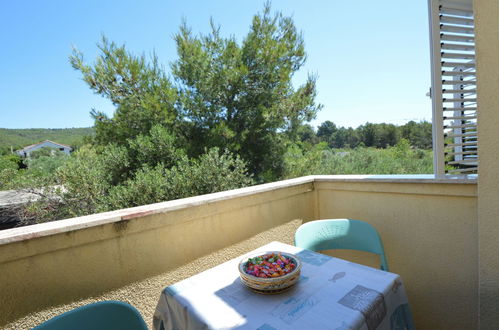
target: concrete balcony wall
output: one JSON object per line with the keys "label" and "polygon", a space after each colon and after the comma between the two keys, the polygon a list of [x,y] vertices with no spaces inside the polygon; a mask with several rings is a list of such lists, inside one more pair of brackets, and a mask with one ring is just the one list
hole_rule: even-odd
{"label": "concrete balcony wall", "polygon": [[[391,271],[401,275],[408,294],[417,329],[476,329],[478,320],[478,234],[477,211],[477,188],[476,183],[454,180],[396,179],[380,178],[346,179],[322,177],[316,177],[315,186],[319,198],[318,202],[319,218],[349,218],[365,220],[376,227],[382,237]],[[377,266],[372,260],[358,254],[344,252],[331,254],[341,257]]]}
{"label": "concrete balcony wall", "polygon": [[[424,329],[452,328],[469,329],[476,327],[478,290],[476,188],[476,180],[436,180],[429,176],[407,177],[385,176],[312,176],[224,192],[10,230],[0,232],[0,293],[0,328],[10,322],[8,328],[31,327],[57,313],[74,307],[71,302],[90,298],[105,299],[133,296],[132,302],[143,314],[148,324],[161,288],[274,240],[291,243],[294,232],[302,221],[329,218],[357,218],[373,223],[382,236],[391,270],[401,275],[406,287],[417,327]],[[335,255],[377,266],[377,260],[364,258],[335,251]],[[142,285],[156,274],[163,274],[159,282],[145,291]],[[113,290],[119,294],[105,295]],[[28,314],[22,321],[14,321]]]}
{"label": "concrete balcony wall", "polygon": [[499,0],[472,0],[475,14],[477,93],[477,103],[479,107],[478,116],[479,173],[478,212],[479,234],[479,257],[480,271],[479,275],[480,309],[480,323],[479,328],[485,330],[499,327],[499,188],[499,177],[497,173],[497,166],[499,162],[499,98],[498,94],[499,80]]}
{"label": "concrete balcony wall", "polygon": [[[313,219],[313,178],[303,178],[145,206],[8,230],[0,232],[0,326],[25,315],[48,307],[67,303],[102,293],[154,275],[175,269],[199,258],[198,264],[190,265],[183,277],[191,276],[222,260],[211,260],[210,253],[226,249],[225,259],[237,257],[246,250],[244,246],[233,252],[230,247],[255,235],[261,235],[261,244],[280,239],[279,235],[265,235],[267,231],[296,219]],[[296,227],[290,226],[290,233],[281,233],[291,238]],[[180,279],[166,279],[165,283]]]}

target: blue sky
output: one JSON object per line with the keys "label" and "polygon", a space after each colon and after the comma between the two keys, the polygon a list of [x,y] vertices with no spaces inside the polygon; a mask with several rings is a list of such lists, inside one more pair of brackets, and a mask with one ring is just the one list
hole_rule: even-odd
{"label": "blue sky", "polygon": [[[172,38],[184,16],[195,33],[208,32],[210,16],[220,25],[222,34],[235,36],[240,41],[247,32],[253,15],[262,9],[264,1],[213,0],[209,1],[138,1],[126,0],[118,1],[88,0],[82,1],[29,0],[25,1],[1,1],[0,9],[0,128],[50,128],[85,127],[94,125],[88,113],[93,108],[112,114],[114,109],[110,102],[94,94],[81,79],[80,74],[69,66],[68,58],[73,45],[83,52],[87,61],[93,61],[97,54],[96,44],[103,34],[119,44],[125,43],[131,52],[147,54],[154,50],[165,65],[176,59],[176,50]],[[355,127],[369,121],[402,124],[410,120],[431,120],[431,100],[425,96],[430,85],[430,75],[427,4],[425,0],[400,2],[400,0],[366,0],[350,1],[328,0],[297,1],[293,0],[274,0],[271,7],[293,17],[297,28],[303,32],[308,56],[306,64],[293,80],[297,85],[304,82],[308,72],[319,74],[317,101],[325,106],[312,123],[315,127],[327,119],[339,125]]]}

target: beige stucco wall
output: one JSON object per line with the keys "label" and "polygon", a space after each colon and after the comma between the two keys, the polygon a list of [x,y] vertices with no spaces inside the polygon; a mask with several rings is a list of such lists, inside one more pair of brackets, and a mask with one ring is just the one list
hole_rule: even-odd
{"label": "beige stucco wall", "polygon": [[[197,263],[188,268],[188,277],[213,264],[210,254],[230,247],[256,235],[260,235],[295,219],[311,219],[313,214],[313,183],[306,179],[297,183],[293,181],[242,189],[236,194],[228,192],[189,199],[178,202],[169,202],[133,209],[106,213],[87,217],[91,219],[115,219],[108,223],[71,230],[66,229],[63,222],[44,225],[61,227],[40,231],[34,226],[17,229],[19,235],[9,238],[15,242],[6,243],[9,239],[7,231],[1,232],[0,241],[6,244],[0,245],[0,290],[2,297],[0,301],[0,326],[15,319],[38,310],[99,294],[182,266],[207,255],[206,263]],[[263,243],[281,238],[277,236],[264,238]],[[85,222],[85,217],[62,221]],[[231,258],[239,255],[232,253]]]}
{"label": "beige stucco wall", "polygon": [[[364,220],[372,224],[378,229],[384,243],[390,271],[400,274],[407,291],[417,329],[476,329],[478,319],[477,310],[478,284],[477,255],[476,184],[410,183],[401,183],[337,182],[326,180],[315,183],[319,199],[319,215],[320,219],[335,218],[350,218]],[[353,259],[375,267],[379,265],[377,258],[365,259],[361,254],[361,258]],[[332,253],[337,256],[352,259],[360,254],[342,253]]]}
{"label": "beige stucco wall", "polygon": [[478,124],[479,164],[478,213],[479,231],[479,245],[480,321],[480,329],[499,328],[499,179],[497,167],[499,163],[499,28],[499,0],[474,0],[477,70]]}
{"label": "beige stucco wall", "polygon": [[95,302],[107,300],[117,300],[126,302],[137,308],[150,328],[152,328],[153,313],[158,302],[161,291],[166,287],[218,264],[239,256],[277,239],[282,242],[292,245],[295,231],[302,222],[301,220],[293,220],[263,232],[237,243],[190,261],[177,268],[167,270],[161,274],[139,280],[118,288],[95,295],[49,307],[31,313],[0,327],[3,330],[27,330],[55,316],[78,307]]}
{"label": "beige stucco wall", "polygon": [[[345,217],[363,219],[375,225],[381,233],[391,270],[401,275],[406,287],[417,327],[423,329],[474,329],[477,321],[478,279],[477,259],[476,184],[472,181],[440,181],[429,179],[376,178],[353,176],[307,177],[232,191],[44,224],[0,232],[0,326],[15,329],[28,328],[61,312],[94,300],[113,299],[128,301],[138,308],[149,323],[161,289],[170,284],[274,240],[291,243],[294,231],[301,223],[312,219]],[[342,254],[341,256],[376,266],[374,259]]]}

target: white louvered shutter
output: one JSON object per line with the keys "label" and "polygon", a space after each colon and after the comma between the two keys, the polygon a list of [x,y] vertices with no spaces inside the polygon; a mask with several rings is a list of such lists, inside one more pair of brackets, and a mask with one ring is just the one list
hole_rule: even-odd
{"label": "white louvered shutter", "polygon": [[478,171],[477,117],[476,88],[475,53],[474,23],[472,7],[452,5],[447,1],[429,0],[430,6],[430,21],[432,68],[432,89],[433,125],[433,141],[435,174],[472,174]]}

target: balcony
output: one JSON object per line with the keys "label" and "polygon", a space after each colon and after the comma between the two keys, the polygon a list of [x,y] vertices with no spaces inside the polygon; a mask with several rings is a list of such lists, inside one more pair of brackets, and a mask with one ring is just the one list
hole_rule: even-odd
{"label": "balcony", "polygon": [[[412,176],[310,176],[240,189],[20,228],[0,231],[0,266],[2,299],[0,303],[0,327],[10,329],[29,328],[59,313],[93,301],[115,299],[128,302],[137,307],[149,325],[162,288],[269,242],[278,241],[293,244],[293,235],[299,225],[312,219],[343,218],[362,219],[376,226],[382,236],[391,270],[401,275],[407,290],[417,329],[475,329],[478,322],[479,279],[478,256],[477,183],[476,177],[450,177],[438,179],[431,175]],[[333,255],[376,267],[376,257],[328,250]]]}

